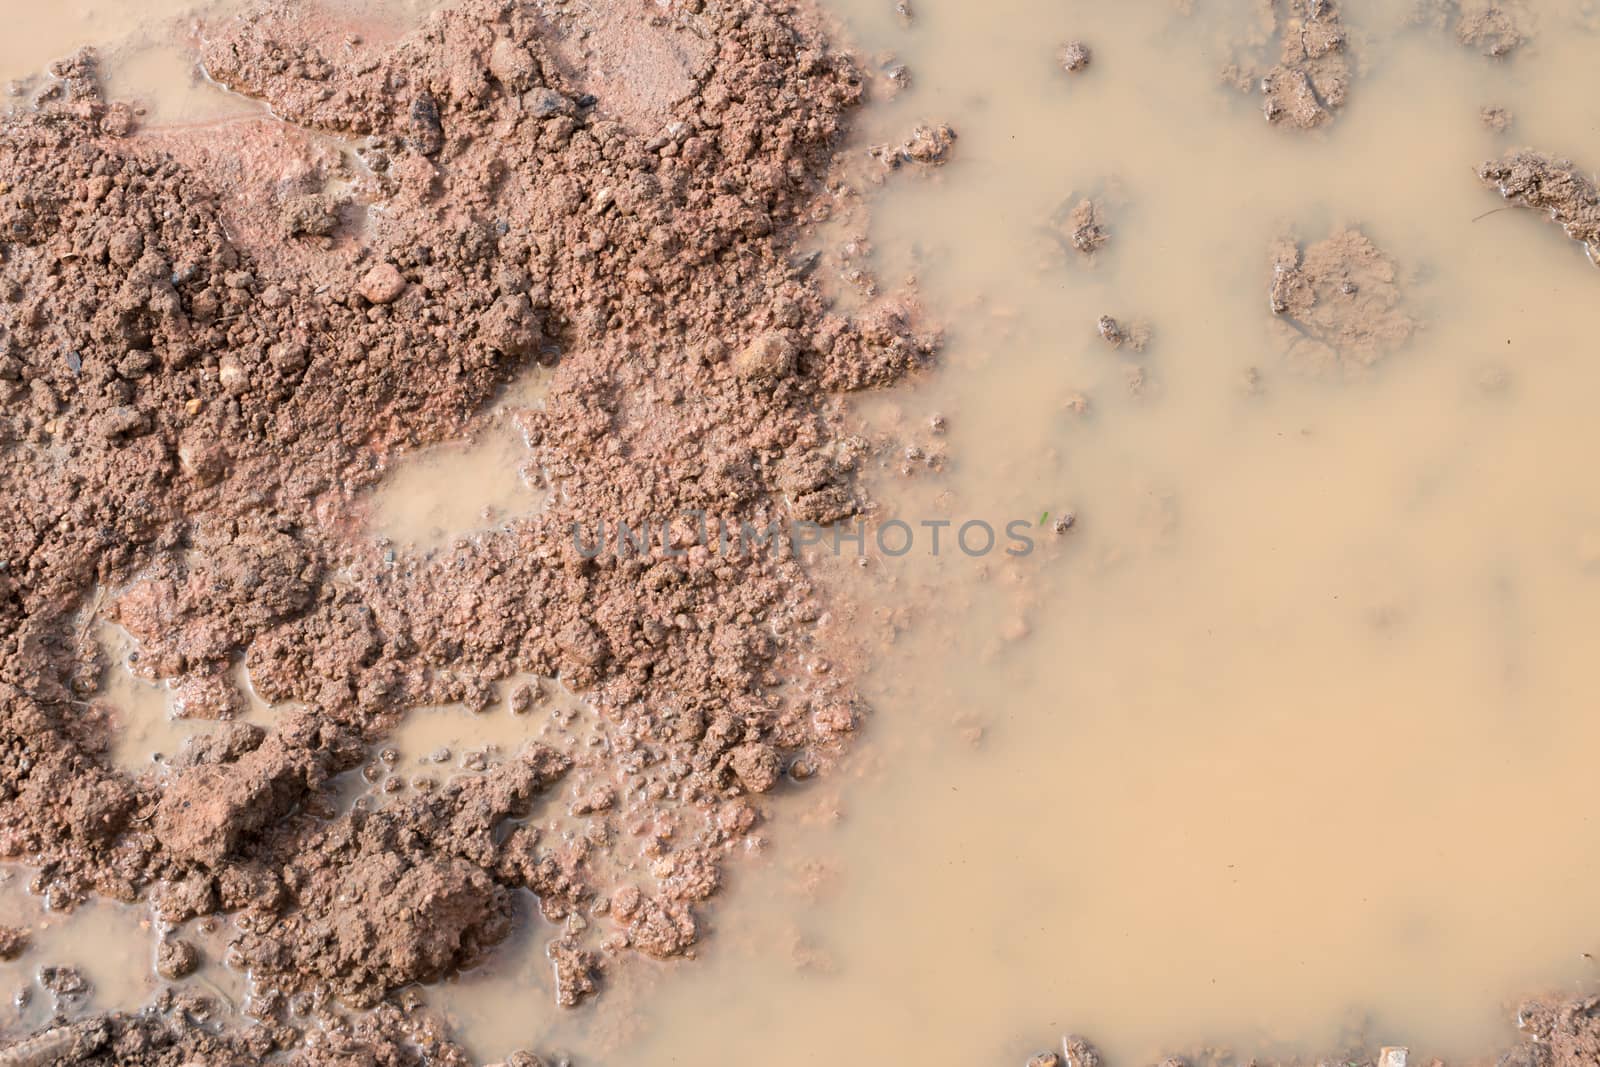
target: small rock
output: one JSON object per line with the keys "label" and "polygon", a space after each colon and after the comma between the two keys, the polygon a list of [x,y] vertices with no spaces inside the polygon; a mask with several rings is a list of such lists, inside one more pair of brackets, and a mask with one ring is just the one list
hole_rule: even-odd
{"label": "small rock", "polygon": [[1077,203],[1068,215],[1066,227],[1069,241],[1076,250],[1086,256],[1091,256],[1107,242],[1109,235],[1101,220],[1101,213],[1094,201],[1084,198]]}
{"label": "small rock", "polygon": [[27,931],[21,928],[0,925],[0,961],[8,962],[17,959],[28,947],[30,943],[30,937]]}
{"label": "small rock", "polygon": [[730,765],[741,783],[749,791],[755,793],[765,793],[776,785],[782,773],[782,764],[777,754],[770,746],[759,743],[748,743],[735,748],[730,755]]}
{"label": "small rock", "polygon": [[118,406],[104,413],[96,423],[96,428],[100,436],[107,440],[116,440],[120,438],[138,436],[148,430],[149,426],[147,414],[130,406]]}
{"label": "small rock", "polygon": [[385,263],[374,267],[362,278],[357,290],[361,296],[373,304],[382,305],[393,303],[406,289],[408,283],[399,270],[393,264]]}
{"label": "small rock", "polygon": [[1061,1058],[1057,1053],[1046,1051],[1032,1056],[1027,1062],[1027,1067],[1061,1067]]}
{"label": "small rock", "polygon": [[571,115],[576,113],[577,109],[572,100],[557,91],[547,88],[536,88],[522,94],[521,101],[524,112],[538,118],[546,118],[558,115]]}
{"label": "small rock", "polygon": [[1065,44],[1059,49],[1057,58],[1063,70],[1069,73],[1076,73],[1086,68],[1091,63],[1091,53],[1087,46],[1077,40]]}
{"label": "small rock", "polygon": [[433,156],[442,151],[445,141],[439,109],[435,99],[429,92],[422,92],[413,101],[410,111],[410,124],[411,140],[418,151],[425,156]]}
{"label": "small rock", "polygon": [[218,379],[223,388],[229,395],[239,396],[250,390],[249,376],[242,362],[236,355],[230,353],[223,356],[219,364]]}
{"label": "small rock", "polygon": [[1125,339],[1124,334],[1116,319],[1108,315],[1102,315],[1098,320],[1098,330],[1102,338],[1114,347],[1120,347]]}
{"label": "small rock", "polygon": [[336,201],[325,194],[312,194],[288,198],[282,205],[279,216],[280,228],[286,237],[310,236],[323,237],[332,235],[338,227],[338,206]]}

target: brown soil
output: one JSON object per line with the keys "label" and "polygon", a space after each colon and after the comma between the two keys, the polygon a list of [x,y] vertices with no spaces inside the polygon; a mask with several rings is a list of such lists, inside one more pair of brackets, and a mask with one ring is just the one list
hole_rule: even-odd
{"label": "brown soil", "polygon": [[1263,114],[1271,124],[1306,130],[1328,124],[1345,104],[1352,76],[1347,35],[1336,0],[1259,0],[1255,27],[1245,42],[1252,53],[1260,53],[1276,37],[1277,57],[1266,61],[1266,69],[1255,59],[1238,61],[1224,68],[1223,79],[1240,90],[1261,93]]}
{"label": "brown soil", "polygon": [[1600,266],[1600,193],[1594,182],[1569,161],[1526,150],[1509,152],[1502,160],[1486,162],[1479,167],[1478,174],[1485,183],[1496,187],[1507,200],[1548,214],[1551,220],[1561,225],[1568,236],[1583,244],[1591,260]]}
{"label": "brown soil", "polygon": [[[0,636],[0,855],[39,867],[33,888],[63,906],[92,895],[150,900],[171,928],[229,911],[242,931],[230,951],[264,984],[250,1011],[261,1024],[236,1039],[185,1034],[193,1004],[146,1019],[93,1020],[74,1030],[69,1062],[167,1063],[194,1053],[245,1062],[301,1040],[288,1009],[379,1008],[303,1041],[308,1062],[413,1062],[414,1056],[385,996],[477,960],[508,933],[514,893],[527,890],[563,931],[550,948],[562,1004],[578,1003],[627,954],[681,955],[698,939],[696,912],[796,761],[811,774],[839,752],[859,714],[847,679],[811,632],[822,610],[804,571],[785,553],[720,554],[694,544],[692,511],[737,522],[841,519],[863,506],[851,476],[863,445],[844,433],[829,393],[888,384],[927,359],[935,347],[906,300],[878,300],[850,319],[831,312],[792,251],[812,226],[855,203],[833,153],[863,82],[806,9],[678,4],[650,16],[467,0],[400,41],[367,41],[296,2],[274,3],[209,40],[209,73],[281,116],[186,132],[138,132],[130,107],[102,99],[92,54],[62,62],[39,111],[9,116],[0,139]],[[423,558],[362,536],[365,492],[407,449],[463,435],[513,376],[534,363],[556,364],[546,408],[519,417],[557,496],[548,512]],[[601,708],[603,741],[569,756],[543,746],[378,811],[336,812],[332,783],[412,707],[458,701],[482,708],[495,681],[519,672],[560,678]],[[243,707],[228,670],[242,658],[260,695],[286,705],[269,731],[235,723],[190,746],[167,779],[113,769],[108,719],[89,701],[106,666],[91,629],[96,617],[118,621],[139,641],[138,671],[185,688],[190,712],[227,720]],[[583,558],[570,529],[676,520],[647,553]],[[952,135],[936,127],[906,143],[910,161],[942,159]],[[326,191],[352,170],[336,138],[361,138],[354,193]],[[580,832],[548,834],[539,814],[562,810]],[[175,973],[193,964],[174,946],[162,958]]]}
{"label": "brown soil", "polygon": [[1402,309],[1398,267],[1357,229],[1343,228],[1304,249],[1290,237],[1277,240],[1271,248],[1270,304],[1282,347],[1292,363],[1319,371],[1353,371],[1369,366],[1405,341],[1416,325]]}
{"label": "brown soil", "polygon": [[[139,131],[133,108],[103,98],[92,54],[62,62],[39,110],[7,116],[0,140],[0,856],[39,868],[32,888],[64,907],[93,895],[152,902],[164,928],[154,965],[175,980],[200,962],[184,930],[230,912],[240,930],[229,956],[261,982],[245,1028],[218,1028],[218,1007],[193,992],[165,989],[146,1013],[69,1019],[86,990],[76,971],[42,968],[62,1017],[0,1056],[0,1063],[250,1064],[287,1049],[304,1065],[467,1063],[415,990],[491,953],[511,928],[517,894],[530,894],[560,931],[548,947],[560,1004],[577,1005],[633,952],[663,958],[692,952],[727,858],[753,842],[768,794],[806,781],[840,754],[863,710],[818,625],[825,608],[811,579],[787,553],[716,553],[697,543],[695,514],[751,523],[842,520],[867,506],[853,478],[868,444],[847,432],[832,394],[895,383],[936,351],[909,298],[877,299],[849,318],[830,308],[796,246],[837,212],[855,210],[854,176],[835,152],[864,83],[807,8],[676,3],[596,15],[588,4],[466,0],[402,41],[368,40],[290,0],[279,0],[209,40],[208,71],[276,116],[181,132]],[[412,555],[364,535],[368,491],[406,451],[468,434],[513,378],[535,364],[555,367],[547,406],[518,416],[554,490],[549,511],[432,554]],[[361,767],[408,709],[454,701],[484,708],[496,682],[520,673],[561,678],[604,713],[572,750],[537,744],[442,783],[412,781],[389,806],[338,810],[336,777]],[[1287,237],[1272,248],[1271,305],[1290,359],[1319,368],[1360,369],[1401,345],[1413,330],[1396,265],[1357,229],[1303,247]],[[114,619],[139,641],[138,670],[181,687],[189,714],[230,721],[245,705],[230,672],[242,660],[261,696],[284,707],[270,729],[229,721],[182,752],[169,776],[123,774],[110,761],[111,722],[92,700],[106,667],[93,624]],[[1272,17],[1281,54],[1260,81],[1268,120],[1302,129],[1326,124],[1343,104],[1351,74],[1337,6],[1308,0]],[[1519,152],[1480,172],[1509,199],[1548,212],[1594,255],[1600,243],[1595,187],[1567,163]],[[1600,999],[1531,1002],[1507,1067],[1567,1067],[1600,1059]],[[1109,239],[1098,202],[1072,197],[1052,233],[1063,255],[1093,256]],[[673,521],[646,553],[584,557],[570,531]],[[877,156],[889,168],[948,159],[954,131],[927,125]],[[1035,1061],[1094,1067],[1093,1049],[1072,1040]],[[1147,327],[1099,322],[1108,343],[1143,349]],[[25,934],[0,928],[0,958],[27,951]],[[1502,56],[1501,37],[1462,36]]]}

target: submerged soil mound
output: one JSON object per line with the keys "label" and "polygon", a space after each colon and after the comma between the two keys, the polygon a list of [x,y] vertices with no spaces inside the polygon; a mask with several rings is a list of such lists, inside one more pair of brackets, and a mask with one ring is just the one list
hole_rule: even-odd
{"label": "submerged soil mound", "polygon": [[[576,1002],[621,953],[679,954],[697,940],[694,910],[762,815],[755,795],[774,789],[793,760],[825,765],[857,718],[849,683],[812,634],[823,610],[791,552],[726,552],[694,531],[698,515],[753,525],[843,519],[861,507],[851,476],[863,443],[844,434],[828,394],[890,383],[933,352],[906,301],[882,300],[849,317],[834,313],[791,252],[808,228],[850,202],[833,154],[863,81],[803,7],[692,3],[597,15],[591,5],[464,0],[400,41],[371,43],[302,3],[276,3],[210,36],[208,73],[272,111],[219,131],[139,132],[132,108],[103,98],[92,54],[61,63],[39,109],[7,117],[0,141],[0,856],[38,867],[34,888],[56,901],[152,897],[169,925],[227,910],[243,932],[234,947],[265,989],[253,1011],[278,1045],[299,1040],[283,1016],[291,992],[363,1006],[475,959],[506,934],[518,890],[566,927],[553,952],[562,1002]],[[539,363],[554,366],[545,407],[520,414],[537,463],[555,491],[546,512],[430,555],[408,555],[362,534],[366,492],[405,450],[463,434],[512,378]],[[411,708],[457,700],[481,708],[496,681],[518,673],[560,677],[603,712],[597,738],[566,755],[535,747],[507,765],[383,810],[338,812],[331,784]],[[212,699],[198,713],[226,719],[241,705],[228,671],[242,660],[259,695],[285,707],[266,731],[240,725],[190,749],[166,777],[120,773],[109,759],[111,724],[88,703],[106,666],[91,624],[115,619],[139,641],[137,670]],[[582,545],[619,522],[654,531],[643,550],[588,553]],[[548,834],[536,816],[561,812],[571,832]]]}
{"label": "submerged soil mound", "polygon": [[1279,343],[1291,361],[1307,369],[1354,371],[1371,365],[1409,338],[1416,324],[1401,308],[1401,290],[1397,265],[1357,228],[1337,228],[1329,237],[1303,248],[1291,238],[1279,238],[1271,247],[1270,303]]}

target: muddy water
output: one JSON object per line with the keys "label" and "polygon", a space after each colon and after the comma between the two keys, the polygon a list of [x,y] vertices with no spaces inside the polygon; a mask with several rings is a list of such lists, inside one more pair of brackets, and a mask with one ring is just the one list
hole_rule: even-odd
{"label": "muddy water", "polygon": [[36,898],[27,898],[16,884],[20,871],[9,871],[11,878],[0,884],[0,924],[28,931],[31,948],[16,961],[0,963],[0,990],[5,996],[0,1011],[0,1034],[15,1037],[45,1024],[51,1016],[55,998],[39,981],[38,971],[42,966],[75,967],[88,982],[88,989],[67,1005],[129,1010],[139,1007],[155,988],[155,978],[151,970],[154,947],[148,919],[121,905],[97,902],[66,914],[47,912]]}
{"label": "muddy water", "polygon": [[[538,1038],[609,1061],[1011,1063],[1078,1030],[1127,1065],[1212,1043],[1251,1053],[1334,1051],[1351,1042],[1409,1044],[1418,1054],[1469,1055],[1507,1039],[1514,996],[1592,982],[1600,929],[1591,889],[1600,871],[1590,767],[1600,724],[1590,712],[1600,509],[1587,468],[1600,443],[1588,400],[1599,386],[1600,274],[1560,232],[1529,212],[1504,211],[1471,170],[1515,142],[1600,160],[1593,34],[1569,5],[1540,10],[1537,43],[1513,63],[1494,65],[1442,36],[1404,28],[1389,4],[1348,5],[1362,73],[1338,122],[1310,137],[1266,127],[1257,102],[1216,84],[1244,12],[1221,5],[1112,5],[918,0],[914,27],[900,28],[888,3],[837,4],[866,48],[907,62],[915,87],[875,115],[861,142],[899,140],[917,120],[950,120],[960,133],[953,163],[936,173],[892,176],[872,233],[885,281],[916,273],[929,304],[952,317],[945,368],[914,392],[862,402],[862,417],[900,443],[947,452],[944,474],[880,472],[887,515],[1003,521],[1074,512],[1077,525],[1033,558],[872,560],[856,586],[877,605],[859,623],[881,641],[867,741],[849,779],[783,801],[769,854],[737,869],[704,952],[636,1006],[620,995],[554,1025],[508,1011],[468,1032],[483,1056]],[[1269,330],[1267,242],[1285,230],[1314,241],[1342,222],[1357,224],[1400,263],[1418,336],[1363,375],[1320,377],[1286,363]],[[1111,242],[1092,265],[1050,253],[1042,226],[1085,193],[1104,194]],[[1139,357],[1106,347],[1094,325],[1105,314],[1150,322],[1155,338]],[[1056,44],[1074,37],[1094,48],[1092,68],[1070,81],[1052,65]],[[1518,115],[1509,138],[1482,129],[1477,111],[1494,103]],[[909,606],[919,621],[894,640],[878,620]],[[520,970],[538,1000],[545,963],[529,948]]]}
{"label": "muddy water", "polygon": [[523,436],[509,416],[495,418],[484,431],[471,440],[441,444],[404,457],[386,477],[371,499],[369,532],[409,549],[425,551],[438,548],[460,537],[502,526],[514,519],[532,514],[542,506],[546,494],[529,481],[538,473],[527,469],[531,457]]}
{"label": "muddy water", "polygon": [[[888,513],[908,520],[1077,518],[1073,528],[1026,559],[912,556],[843,570],[874,656],[873,717],[845,775],[777,797],[772,847],[736,867],[696,962],[626,967],[607,997],[576,1013],[555,1012],[542,923],[530,908],[506,955],[434,993],[485,1060],[523,1045],[572,1051],[592,1062],[1009,1062],[1078,1030],[1127,1065],[1213,1042],[1262,1053],[1336,1049],[1352,1039],[1447,1055],[1476,1052],[1506,1037],[1510,997],[1591,982],[1600,924],[1590,891],[1600,873],[1589,756],[1600,742],[1589,650],[1600,586],[1600,506],[1586,462],[1600,447],[1589,399],[1599,387],[1600,275],[1557,230],[1478,187],[1471,168],[1511,144],[1529,143],[1600,166],[1595,37],[1576,3],[1543,6],[1531,48],[1504,65],[1402,24],[1393,4],[1348,4],[1360,72],[1344,114],[1322,134],[1268,129],[1255,101],[1217,83],[1246,18],[1242,4],[1124,5],[918,0],[909,30],[879,0],[834,0],[863,49],[907,62],[914,86],[869,117],[859,145],[898,139],[918,120],[951,121],[962,135],[949,167],[892,176],[871,234],[886,284],[912,274],[951,326],[944,368],[917,388],[858,404],[862,420],[898,445],[945,451],[944,472],[887,462],[874,481]],[[1314,241],[1339,222],[1358,224],[1400,263],[1419,336],[1366,373],[1332,380],[1286,364],[1269,329],[1267,241],[1287,230]],[[386,482],[376,532],[422,548],[515,514],[528,487],[468,488],[518,468],[512,448],[420,455]],[[0,74],[25,73],[81,39],[108,41],[188,10],[186,4],[119,6],[85,30],[86,5],[66,3],[0,46]],[[524,725],[499,706],[481,716],[412,713],[396,747],[408,768],[448,747],[450,770],[476,746],[517,744]],[[1043,227],[1088,193],[1104,197],[1111,242],[1091,265],[1053,251]],[[1138,357],[1099,340],[1097,316],[1148,321],[1154,340]],[[1053,65],[1055,46],[1073,37],[1090,43],[1093,65],[1070,80]],[[147,77],[169,88],[197,83],[155,50]],[[1510,136],[1489,134],[1476,117],[1490,103],[1517,114]]]}

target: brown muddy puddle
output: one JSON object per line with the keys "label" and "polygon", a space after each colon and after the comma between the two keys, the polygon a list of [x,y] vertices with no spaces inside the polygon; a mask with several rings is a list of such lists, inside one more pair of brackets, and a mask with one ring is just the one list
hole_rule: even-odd
{"label": "brown muddy puddle", "polygon": [[[185,693],[173,691],[167,684],[142,677],[136,670],[137,642],[121,626],[105,622],[96,629],[96,638],[108,662],[99,689],[89,701],[108,710],[116,729],[110,758],[115,765],[133,774],[166,769],[190,739],[216,729],[219,720],[195,715],[186,705]],[[275,716],[288,706],[275,708],[257,694],[241,661],[224,680],[240,713],[233,716],[233,721],[246,721],[270,729]]]}
{"label": "brown muddy puddle", "polygon": [[148,1004],[162,985],[174,985],[205,995],[216,1005],[219,1019],[243,1004],[248,992],[248,978],[220,964],[232,931],[227,923],[209,924],[205,931],[193,922],[176,933],[197,952],[198,969],[171,982],[156,977],[154,960],[163,927],[147,906],[94,899],[66,911],[50,908],[47,901],[25,892],[31,869],[9,866],[0,871],[0,925],[26,933],[28,948],[15,960],[0,960],[0,1034],[9,1038],[45,1028],[61,1016],[72,1018],[86,1012],[136,1011]]}
{"label": "brown muddy puddle", "polygon": [[[863,568],[818,562],[867,605],[850,621],[873,655],[873,712],[845,773],[776,796],[770,847],[734,867],[693,962],[629,962],[599,1001],[571,1013],[554,1008],[545,924],[529,906],[514,942],[487,964],[429,992],[481,1060],[529,1046],[594,1062],[1013,1063],[1078,1031],[1123,1065],[1210,1045],[1269,1055],[1408,1044],[1418,1056],[1478,1054],[1507,1040],[1516,996],[1591,985],[1600,944],[1600,841],[1591,765],[1600,742],[1590,644],[1600,604],[1600,504],[1587,463],[1600,449],[1591,399],[1600,389],[1600,274],[1558,229],[1479,186],[1475,165],[1521,143],[1600,165],[1596,16],[1584,2],[1537,4],[1534,41],[1498,64],[1374,0],[1344,5],[1358,73],[1340,117],[1311,134],[1267,127],[1257,99],[1219,83],[1248,5],[918,1],[908,28],[887,0],[831,0],[875,69],[906,63],[912,88],[864,115],[857,147],[901,139],[919,121],[949,121],[961,136],[945,168],[890,174],[873,222],[874,267],[886,281],[912,274],[950,332],[942,369],[919,386],[857,403],[863,420],[905,455],[875,476],[885,515],[905,520],[1076,521],[1029,558],[872,554]],[[1399,264],[1416,336],[1366,371],[1320,374],[1283,356],[1269,305],[1269,242],[1286,232],[1311,242],[1356,224]],[[374,498],[372,534],[425,549],[537,507],[506,422],[484,438],[406,457]],[[485,713],[418,708],[390,742],[395,758],[346,792],[381,804],[387,778],[471,772],[475,754],[537,736],[537,715],[515,716],[506,695]],[[0,47],[0,77],[28,72],[81,40],[112,40],[186,14],[190,5],[142,2],[90,23],[87,3],[38,11]],[[1090,263],[1051,243],[1049,223],[1086,194],[1102,198],[1110,240]],[[1095,328],[1101,314],[1152,326],[1145,352],[1109,348]],[[1070,78],[1055,65],[1056,47],[1074,38],[1091,45],[1093,64]],[[151,58],[150,77],[170,88],[186,65]],[[1514,112],[1509,134],[1483,128],[1484,105]],[[14,985],[51,954],[34,951],[2,973]],[[5,908],[33,907],[16,878],[0,894]]]}
{"label": "brown muddy puddle", "polygon": [[516,410],[541,404],[548,376],[539,370],[518,379],[487,418],[485,427],[470,440],[446,442],[413,452],[398,459],[369,498],[367,532],[408,550],[425,552],[440,548],[459,538],[506,525],[515,519],[530,516],[542,508],[547,492],[534,486],[540,472],[532,468],[529,449],[515,419]]}
{"label": "brown muddy puddle", "polygon": [[[1077,518],[1056,547],[1029,557],[869,559],[863,583],[877,605],[854,623],[879,642],[871,717],[851,775],[793,796],[763,860],[735,866],[703,951],[637,1005],[615,996],[560,1024],[555,1045],[601,1061],[1013,1063],[1078,1031],[1123,1065],[1219,1045],[1247,1056],[1409,1045],[1418,1057],[1479,1055],[1509,1040],[1517,996],[1592,983],[1600,926],[1591,891],[1600,874],[1591,770],[1600,724],[1591,713],[1600,505],[1586,468],[1600,441],[1588,398],[1599,388],[1600,276],[1576,245],[1531,211],[1505,211],[1472,170],[1515,143],[1600,159],[1595,31],[1578,4],[1543,6],[1529,50],[1498,65],[1378,3],[1346,5],[1360,75],[1338,120],[1311,135],[1267,127],[1258,99],[1217,84],[1245,5],[1111,5],[921,0],[907,29],[887,3],[837,3],[867,54],[907,64],[913,88],[868,116],[860,142],[899,142],[916,122],[949,121],[960,134],[949,165],[890,175],[870,232],[883,279],[913,275],[950,329],[943,370],[919,388],[860,402],[863,417],[901,444],[946,457],[942,475],[916,457],[879,473],[885,515],[907,520]],[[1318,241],[1340,222],[1361,226],[1400,266],[1416,336],[1365,372],[1317,374],[1286,359],[1271,328],[1269,241],[1283,232]],[[1054,246],[1043,229],[1084,194],[1103,198],[1110,241],[1091,264]],[[494,1056],[548,1028],[534,1020],[483,1024],[474,1050]],[[1103,313],[1152,326],[1146,351],[1111,350],[1095,329]],[[1057,45],[1073,38],[1091,44],[1093,65],[1070,79],[1054,65]],[[1482,127],[1486,104],[1515,113],[1509,136]]]}

